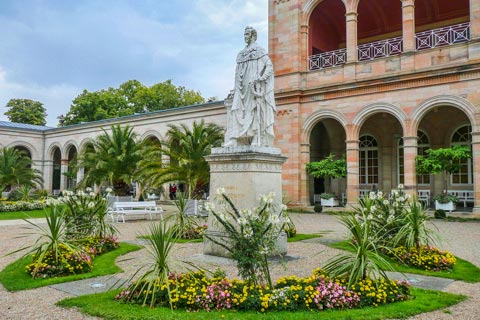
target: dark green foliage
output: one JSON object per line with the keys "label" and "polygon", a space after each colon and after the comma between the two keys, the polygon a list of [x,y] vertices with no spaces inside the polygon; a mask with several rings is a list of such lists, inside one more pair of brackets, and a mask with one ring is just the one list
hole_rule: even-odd
{"label": "dark green foliage", "polygon": [[44,126],[46,123],[46,116],[47,118],[46,110],[41,102],[28,99],[12,99],[7,103],[6,107],[8,111],[4,113],[9,119],[12,122]]}
{"label": "dark green foliage", "polygon": [[64,126],[124,116],[173,108],[201,103],[205,103],[205,99],[199,93],[181,86],[175,86],[170,80],[160,83],[155,84],[150,87],[144,85],[136,80],[130,80],[118,86],[120,88],[110,88],[92,92],[85,90],[73,100],[70,109],[66,115],[61,117],[59,126]]}
{"label": "dark green foliage", "polygon": [[321,213],[323,210],[323,206],[321,204],[317,203],[314,206],[314,212],[319,213]]}
{"label": "dark green foliage", "polygon": [[437,219],[445,219],[446,217],[446,212],[444,210],[440,209],[436,210],[435,209],[434,216]]}

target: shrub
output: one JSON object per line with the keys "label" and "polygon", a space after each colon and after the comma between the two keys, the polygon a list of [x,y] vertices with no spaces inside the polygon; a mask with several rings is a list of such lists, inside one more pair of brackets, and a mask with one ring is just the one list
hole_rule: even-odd
{"label": "shrub", "polygon": [[435,209],[434,216],[437,219],[446,219],[446,212],[444,210],[440,209],[436,210]]}
{"label": "shrub", "polygon": [[447,251],[442,251],[434,247],[430,246],[421,246],[419,252],[415,247],[411,247],[407,248],[403,246],[395,248],[391,256],[403,263],[420,269],[436,271],[445,270],[451,270],[456,262],[456,258],[452,254]]}
{"label": "shrub", "polygon": [[206,234],[206,237],[214,243],[222,247],[229,252],[231,256],[237,263],[239,275],[253,285],[266,282],[272,287],[267,257],[274,253],[276,242],[284,228],[284,225],[290,221],[285,211],[287,206],[283,205],[279,212],[272,207],[275,195],[273,192],[266,196],[262,195],[260,198],[260,205],[253,210],[248,209],[239,211],[228,196],[226,196],[224,188],[219,188],[216,193],[221,196],[224,203],[223,207],[225,211],[221,213],[215,212],[213,203],[207,203],[207,208],[212,214],[217,222],[222,226],[232,242],[229,244],[222,243]]}
{"label": "shrub", "polygon": [[321,213],[323,210],[323,208],[321,204],[317,203],[314,206],[314,212],[319,213]]}
{"label": "shrub", "polygon": [[107,237],[88,237],[85,239],[81,239],[80,243],[84,249],[90,256],[94,257],[109,252],[118,248],[119,244],[118,238],[113,236]]}

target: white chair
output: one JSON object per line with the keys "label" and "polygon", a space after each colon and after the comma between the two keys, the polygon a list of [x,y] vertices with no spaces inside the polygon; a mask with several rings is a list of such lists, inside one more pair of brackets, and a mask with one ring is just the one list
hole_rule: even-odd
{"label": "white chair", "polygon": [[427,208],[430,207],[430,190],[417,190],[417,194],[418,200],[423,201],[426,203]]}

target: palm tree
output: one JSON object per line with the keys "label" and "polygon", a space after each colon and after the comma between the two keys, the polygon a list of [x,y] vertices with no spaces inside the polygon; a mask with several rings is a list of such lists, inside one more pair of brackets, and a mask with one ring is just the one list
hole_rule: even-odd
{"label": "palm tree", "polygon": [[[205,187],[209,182],[210,173],[209,166],[204,157],[210,153],[212,147],[220,146],[223,140],[223,129],[215,124],[206,124],[202,119],[200,123],[194,122],[191,128],[184,124],[176,125],[170,124],[166,136],[166,140],[159,146],[151,146],[146,149],[144,153],[144,159],[139,162],[139,169],[137,173],[138,180],[143,181],[150,185],[160,185],[164,183],[178,181],[186,184],[186,188],[185,192],[193,197],[197,197],[201,195]],[[170,160],[168,163],[162,160],[162,156],[168,156]]]}
{"label": "palm tree", "polygon": [[84,178],[79,184],[83,186],[96,184],[101,185],[107,183],[113,186],[114,192],[118,195],[128,195],[130,183],[137,166],[137,162],[141,159],[141,154],[142,144],[136,141],[136,135],[131,127],[127,126],[122,128],[119,124],[111,127],[111,133],[109,134],[104,130],[103,134],[97,137],[93,144],[93,148],[88,148],[83,151],[79,158],[80,165],[86,169],[86,173]]}
{"label": "palm tree", "polygon": [[32,168],[32,160],[20,151],[13,148],[3,147],[5,148],[0,148],[0,192],[4,191],[8,187],[10,188],[15,186],[24,185],[34,187],[36,183],[40,185],[43,183],[43,179],[39,170]]}

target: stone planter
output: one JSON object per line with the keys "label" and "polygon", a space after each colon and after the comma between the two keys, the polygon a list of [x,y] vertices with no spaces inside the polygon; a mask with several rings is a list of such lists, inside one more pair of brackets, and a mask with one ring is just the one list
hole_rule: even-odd
{"label": "stone planter", "polygon": [[451,201],[447,203],[441,203],[437,200],[435,200],[435,209],[438,210],[442,210],[451,212],[455,210],[456,210],[456,205],[455,203]]}
{"label": "stone planter", "polygon": [[325,199],[321,198],[321,205],[325,207],[330,207],[339,206],[339,201],[337,199],[333,198]]}

